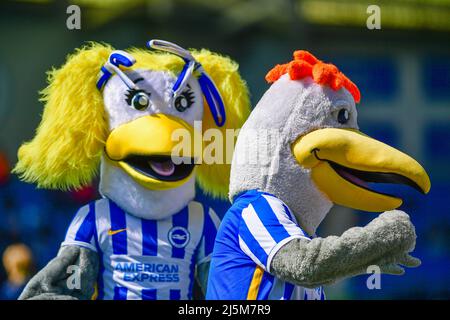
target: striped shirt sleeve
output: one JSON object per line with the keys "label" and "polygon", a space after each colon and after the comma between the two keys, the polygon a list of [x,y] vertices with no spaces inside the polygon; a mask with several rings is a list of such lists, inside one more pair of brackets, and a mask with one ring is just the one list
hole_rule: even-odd
{"label": "striped shirt sleeve", "polygon": [[62,246],[74,246],[72,245],[83,247],[98,252],[95,243],[95,214],[94,207],[95,203],[92,203],[83,207],[79,209],[72,221],[67,231],[65,239],[61,245]]}
{"label": "striped shirt sleeve", "polygon": [[242,251],[261,267],[268,272],[270,272],[270,264],[273,257],[281,247],[293,239],[298,238],[304,238],[309,240],[309,238],[305,233],[294,221],[292,214],[287,207],[281,200],[269,195],[262,195],[242,211],[242,219],[239,226],[239,244]]}
{"label": "striped shirt sleeve", "polygon": [[203,229],[203,233],[201,241],[199,245],[197,256],[197,264],[199,265],[209,261],[211,257],[213,251],[215,240],[220,223],[220,219],[212,208],[205,207],[204,224]]}

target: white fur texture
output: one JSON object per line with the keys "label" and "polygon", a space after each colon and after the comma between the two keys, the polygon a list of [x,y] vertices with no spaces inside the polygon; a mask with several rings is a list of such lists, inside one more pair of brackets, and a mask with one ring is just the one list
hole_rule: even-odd
{"label": "white fur texture", "polygon": [[409,255],[415,246],[416,240],[415,229],[408,215],[402,211],[392,210],[381,214],[364,227],[356,227],[348,229],[340,237],[334,236],[323,238],[315,238],[309,241],[302,239],[296,239],[288,243],[277,252],[272,260],[271,269],[276,276],[286,281],[310,288],[322,285],[328,285],[347,277],[368,273],[368,266],[377,265],[382,273],[397,275],[401,275],[405,272],[403,267],[415,268],[421,264],[420,260]]}
{"label": "white fur texture", "polygon": [[[284,75],[269,88],[254,109],[241,130],[236,146],[231,170],[230,187],[230,198],[246,190],[257,189],[271,193],[282,199],[294,213],[299,223],[310,235],[314,235],[318,226],[325,217],[333,205],[323,193],[319,191],[310,178],[310,170],[301,167],[294,157],[291,151],[291,145],[299,137],[315,129],[328,127],[345,128],[358,128],[357,121],[357,113],[354,101],[350,93],[345,89],[334,91],[328,87],[319,85],[313,82],[311,78],[306,78],[302,80],[290,80],[289,75]],[[279,139],[275,139],[275,143],[268,143],[259,137],[266,129],[278,133]],[[346,108],[350,115],[350,120],[344,126],[337,121],[337,112],[342,108]],[[260,156],[257,163],[241,160],[242,155],[248,153],[248,149]],[[258,134],[258,139],[250,139],[256,130]]]}
{"label": "white fur texture", "polygon": [[[103,96],[108,117],[110,132],[123,124],[130,122],[140,117],[158,113],[169,114],[180,118],[193,125],[195,121],[203,120],[203,101],[201,89],[197,79],[192,78],[187,82],[194,94],[194,104],[184,112],[180,112],[173,106],[172,87],[176,80],[170,73],[162,71],[142,70],[137,70],[125,73],[133,80],[144,77],[144,80],[138,82],[137,86],[150,94],[150,105],[146,110],[140,111],[135,109],[126,102],[126,96],[128,88],[117,74],[109,80],[104,89]],[[195,171],[190,180],[181,186],[173,189],[163,191],[146,189],[140,185],[123,170],[102,158],[100,177],[100,193],[113,201],[126,212],[138,217],[148,219],[164,219],[178,212],[190,202],[195,196]],[[152,135],[148,139],[156,139]]]}
{"label": "white fur texture", "polygon": [[137,86],[150,94],[150,99],[151,103],[147,109],[142,111],[137,110],[127,104],[126,99],[128,88],[120,78],[119,76],[115,75],[106,83],[103,93],[103,97],[105,106],[108,116],[110,131],[121,125],[143,116],[159,113],[167,114],[182,118],[193,126],[194,121],[201,121],[203,116],[203,101],[201,89],[197,79],[191,77],[188,83],[194,93],[194,102],[192,106],[184,112],[180,112],[173,107],[172,91],[171,89],[176,80],[172,75],[164,71],[140,70],[125,73],[133,80],[140,78],[144,78],[144,80],[137,83]]}

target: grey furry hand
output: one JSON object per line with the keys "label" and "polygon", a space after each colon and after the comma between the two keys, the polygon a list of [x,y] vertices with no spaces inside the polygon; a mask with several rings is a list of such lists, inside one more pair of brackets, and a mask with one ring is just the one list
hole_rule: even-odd
{"label": "grey furry hand", "polygon": [[405,212],[398,210],[391,211],[388,211],[381,214],[366,226],[368,232],[373,232],[373,237],[380,237],[380,238],[385,246],[390,246],[391,250],[389,251],[398,252],[411,252],[415,248],[416,237],[415,228],[411,222],[409,217]]}
{"label": "grey furry hand", "polygon": [[401,255],[397,257],[393,257],[390,262],[385,263],[380,265],[380,269],[382,273],[394,275],[403,275],[405,272],[404,268],[400,267],[402,266],[410,268],[415,268],[421,265],[421,263],[420,259],[414,257],[406,253],[407,254],[401,254]]}
{"label": "grey furry hand", "polygon": [[[37,274],[31,279],[20,296],[18,300],[69,300],[67,299],[79,300],[90,299],[94,291],[98,269],[98,255],[94,251],[76,246],[67,246],[62,247],[57,257],[52,260]],[[80,284],[80,288],[69,289],[67,282],[70,274],[67,269],[71,266],[76,266],[79,268]]]}
{"label": "grey furry hand", "polygon": [[382,272],[392,274],[401,274],[405,271],[399,265],[407,267],[417,267],[421,261],[408,255],[414,248],[416,238],[415,229],[407,214],[401,211],[396,210],[383,213],[364,227],[354,227],[344,232],[340,237],[334,236],[323,238],[316,238],[310,241],[303,239],[294,239],[282,247],[274,256],[271,263],[271,271],[274,275],[287,281],[307,287],[314,287],[335,282],[340,279],[366,273],[369,266],[374,265],[379,266]]}

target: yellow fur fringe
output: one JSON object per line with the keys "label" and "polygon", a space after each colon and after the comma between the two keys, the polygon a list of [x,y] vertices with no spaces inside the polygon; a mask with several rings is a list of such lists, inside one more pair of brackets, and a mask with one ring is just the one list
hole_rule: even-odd
{"label": "yellow fur fringe", "polygon": [[[66,189],[78,188],[91,182],[98,170],[100,159],[108,133],[107,121],[101,94],[96,87],[99,71],[113,49],[110,46],[96,43],[92,43],[77,50],[60,69],[55,69],[49,72],[48,85],[41,93],[45,107],[42,119],[34,138],[20,147],[18,154],[19,160],[13,171],[25,181],[35,183],[42,188]],[[226,124],[220,129],[225,137],[225,129],[240,128],[250,113],[249,94],[245,83],[238,73],[238,65],[230,59],[205,50],[192,52],[195,58],[200,62],[216,84],[224,100],[227,118]],[[230,165],[202,164],[197,170],[197,179],[200,187],[209,195],[226,198],[228,191]],[[133,49],[129,52],[137,59],[133,69],[167,70],[173,73],[180,72],[184,62],[174,55],[141,49]],[[206,102],[203,123],[203,130],[216,127]]]}

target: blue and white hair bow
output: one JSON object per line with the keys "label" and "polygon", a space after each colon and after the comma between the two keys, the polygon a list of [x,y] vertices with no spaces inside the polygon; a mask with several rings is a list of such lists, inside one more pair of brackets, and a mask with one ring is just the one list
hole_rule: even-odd
{"label": "blue and white hair bow", "polygon": [[102,90],[106,83],[111,77],[113,74],[117,74],[126,85],[131,89],[137,89],[136,84],[119,68],[122,66],[128,68],[135,64],[136,60],[129,54],[124,51],[118,50],[114,50],[110,55],[106,63],[102,66],[100,78],[97,82],[97,89]]}
{"label": "blue and white hair bow", "polygon": [[195,70],[199,73],[198,80],[203,94],[209,106],[215,122],[218,127],[222,127],[226,120],[226,116],[224,103],[219,91],[213,81],[206,72],[200,63],[196,61],[189,51],[177,45],[167,41],[154,39],[147,42],[147,46],[154,49],[169,52],[179,56],[184,60],[185,64],[172,89],[174,98],[181,94],[185,87],[189,79],[194,73]]}

